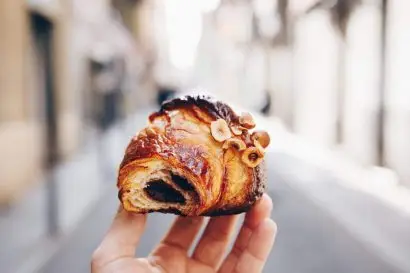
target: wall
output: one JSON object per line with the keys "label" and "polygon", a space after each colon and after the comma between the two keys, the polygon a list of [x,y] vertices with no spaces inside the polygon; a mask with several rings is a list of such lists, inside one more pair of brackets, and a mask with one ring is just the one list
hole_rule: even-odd
{"label": "wall", "polygon": [[[135,95],[137,76],[131,73],[139,70],[139,53],[134,46],[134,39],[121,23],[114,19],[110,1],[80,0],[29,1],[21,0],[1,0],[0,5],[0,58],[2,62],[0,69],[0,149],[1,153],[0,176],[0,203],[9,203],[23,195],[40,176],[44,169],[46,148],[50,145],[46,141],[44,85],[38,79],[44,72],[40,68],[29,21],[31,13],[39,14],[51,22],[53,27],[52,52],[53,87],[55,99],[58,151],[62,161],[76,152],[85,138],[88,124],[84,118],[84,112],[91,108],[93,101],[84,101],[84,95],[89,87],[88,83],[87,62],[101,48],[108,48],[109,54],[118,54],[126,56],[129,94]],[[136,110],[134,104],[132,110]]]}
{"label": "wall", "polygon": [[381,16],[381,12],[378,5],[372,4],[359,7],[352,15],[348,25],[346,41],[345,92],[343,104],[344,119],[343,138],[344,149],[356,160],[362,164],[369,165],[378,164],[378,141],[379,133],[378,131],[380,91],[380,66]]}
{"label": "wall", "polygon": [[409,30],[410,18],[407,13],[410,9],[410,3],[407,1],[391,0],[388,8],[389,12],[388,17],[387,52],[387,58],[386,101],[385,105],[386,109],[386,126],[385,130],[386,138],[386,164],[398,172],[403,183],[410,186],[410,141],[410,82],[409,78],[410,64],[410,56],[409,52],[410,44],[410,34]]}
{"label": "wall", "polygon": [[330,17],[328,13],[324,11],[316,11],[299,19],[296,23],[295,28],[294,55],[293,62],[294,74],[293,78],[294,84],[294,130],[311,141],[328,147],[333,145],[336,141],[337,109],[338,75],[338,62],[340,39],[330,22]]}
{"label": "wall", "polygon": [[26,187],[28,178],[37,176],[41,163],[41,129],[36,121],[29,118],[27,95],[26,88],[27,88],[26,75],[26,46],[28,42],[28,22],[24,2],[23,0],[1,0],[0,5],[0,59],[2,63],[0,67],[0,149],[1,153],[0,176],[0,203],[8,202]]}

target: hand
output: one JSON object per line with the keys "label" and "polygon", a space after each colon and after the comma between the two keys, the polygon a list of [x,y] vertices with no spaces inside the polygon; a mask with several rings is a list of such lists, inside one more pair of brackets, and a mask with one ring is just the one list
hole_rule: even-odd
{"label": "hand", "polygon": [[214,217],[210,219],[203,234],[194,250],[192,255],[188,255],[189,249],[201,227],[204,217],[177,217],[168,233],[148,257],[142,258],[135,258],[135,249],[144,230],[147,216],[140,214],[131,214],[123,210],[119,211],[109,231],[99,247],[94,253],[91,268],[92,273],[198,273],[256,273],[261,272],[274,242],[276,231],[276,224],[269,218],[272,208],[272,200],[265,194],[261,199],[247,214],[231,251],[224,260],[224,254],[234,230],[238,215],[230,216]]}

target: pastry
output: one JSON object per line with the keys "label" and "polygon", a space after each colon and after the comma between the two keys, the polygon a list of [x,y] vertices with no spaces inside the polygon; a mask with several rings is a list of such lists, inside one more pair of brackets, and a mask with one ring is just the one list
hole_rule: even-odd
{"label": "pastry", "polygon": [[266,132],[253,130],[256,124],[250,114],[244,113],[239,116],[226,104],[204,95],[178,97],[163,103],[159,111],[150,115],[148,126],[135,135],[128,146],[120,166],[117,185],[119,190],[119,198],[125,210],[138,213],[160,212],[191,216],[213,216],[235,214],[247,211],[262,195],[265,189],[266,177],[264,166],[264,149],[269,145],[270,139]]}

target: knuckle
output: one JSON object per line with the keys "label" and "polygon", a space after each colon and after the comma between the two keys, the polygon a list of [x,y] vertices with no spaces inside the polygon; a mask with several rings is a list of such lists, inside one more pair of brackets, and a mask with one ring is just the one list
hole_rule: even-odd
{"label": "knuckle", "polygon": [[232,255],[236,257],[238,257],[242,254],[243,250],[243,249],[236,245],[234,245],[231,251]]}
{"label": "knuckle", "polygon": [[101,251],[100,248],[97,248],[93,253],[91,257],[91,267],[95,269],[96,268],[100,267],[103,263],[104,259],[104,256],[103,256]]}

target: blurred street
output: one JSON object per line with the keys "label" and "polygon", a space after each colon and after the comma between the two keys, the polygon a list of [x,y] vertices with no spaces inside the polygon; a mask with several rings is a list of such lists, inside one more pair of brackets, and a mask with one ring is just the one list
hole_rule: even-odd
{"label": "blurred street", "polygon": [[[361,273],[365,272],[380,273],[410,273],[409,263],[402,262],[410,248],[410,238],[407,232],[410,228],[410,220],[408,216],[400,215],[360,193],[338,187],[335,183],[336,178],[324,170],[319,170],[305,161],[296,158],[280,149],[276,149],[274,145],[268,155],[269,185],[269,194],[274,201],[274,211],[272,216],[279,226],[279,231],[275,248],[271,254],[264,272],[325,273],[329,272],[342,273]],[[38,269],[34,272],[53,273],[89,272],[90,256],[105,234],[118,207],[117,190],[115,186],[115,165],[121,158],[121,152],[134,132],[145,124],[147,109],[115,126],[101,137],[100,143],[94,143],[87,147],[87,157],[79,157],[61,167],[57,176],[57,182],[63,190],[60,194],[60,215],[67,217],[67,212],[71,212],[71,219],[61,219],[63,233],[60,239],[51,241],[54,247],[49,247],[47,242],[40,239],[37,244],[37,253],[20,266],[12,265],[13,259],[4,259],[2,264],[16,271],[4,271],[16,273],[32,272],[33,267]],[[146,255],[158,243],[173,219],[173,215],[150,214],[145,234],[137,251],[137,255]],[[8,244],[15,247],[14,237],[23,240],[38,230],[45,232],[45,227],[34,225],[27,219],[18,225],[1,226],[3,258],[13,257],[14,252],[22,249],[7,248]],[[360,208],[365,208],[365,213],[372,216],[373,225],[377,224],[377,216],[382,222],[389,220],[383,225],[379,225],[378,230],[382,236],[370,243],[351,231],[352,226],[347,221],[354,220],[356,230],[365,229],[365,233],[371,233],[372,227],[366,220],[367,216],[361,214]],[[22,213],[39,217],[43,215],[41,199],[29,198]],[[382,244],[387,242],[391,242],[399,255],[393,259],[386,254]],[[81,201],[87,198],[94,199],[83,211]],[[278,144],[282,133],[271,131],[271,135],[276,136]],[[319,198],[325,197],[330,198],[334,197],[333,203]],[[337,205],[342,205],[345,210],[337,211]],[[77,223],[70,227],[64,227],[69,222]],[[64,175],[65,172],[77,175],[75,177]],[[92,184],[95,192],[89,192]],[[353,206],[344,203],[347,199]],[[307,185],[312,190],[307,189],[302,185]],[[376,248],[374,243],[382,243]],[[39,192],[45,189],[38,188]]]}
{"label": "blurred street", "polygon": [[[0,0],[0,193],[0,273],[89,273],[90,256],[105,234],[118,207],[116,183],[118,168],[129,140],[147,124],[147,117],[165,100],[175,95],[205,91],[234,107],[237,113],[250,112],[256,120],[257,128],[268,132],[272,141],[266,151],[269,175],[269,194],[274,202],[273,218],[279,227],[276,245],[269,258],[264,272],[291,273],[410,273],[410,79],[408,75],[410,68],[410,1],[401,0],[126,0]],[[146,255],[160,239],[172,221],[173,215],[152,214],[137,254]]]}
{"label": "blurred street", "polygon": [[[279,231],[276,246],[270,257],[264,272],[324,273],[328,272],[343,273],[347,272],[354,273],[370,272],[375,273],[389,273],[410,272],[405,269],[397,267],[379,253],[373,246],[362,241],[349,231],[341,219],[342,215],[334,214],[326,208],[318,206],[311,196],[297,188],[297,178],[291,175],[287,170],[301,174],[307,174],[312,167],[288,155],[279,152],[271,151],[268,156],[269,182],[269,193],[274,201],[273,219],[278,223]],[[80,220],[77,227],[64,239],[56,252],[52,254],[48,262],[42,266],[39,272],[52,273],[89,272],[90,256],[93,251],[98,245],[110,224],[118,206],[115,184],[115,176],[109,174],[103,182],[107,183],[104,192]],[[173,216],[160,214],[150,214],[146,231],[136,255],[147,255],[150,251],[161,238],[172,220]],[[132,134],[135,128],[142,126],[145,117],[140,115],[128,121],[124,126],[118,126],[110,132],[110,136],[105,138],[103,145],[113,158],[121,155],[117,150],[129,140],[124,137]],[[314,170],[316,182],[314,187],[319,188],[320,181],[324,182],[322,189],[332,182],[325,181],[331,179],[325,171],[319,174]],[[339,189],[339,194],[344,194],[354,202],[364,199],[362,195],[357,195]],[[406,234],[406,229],[410,228],[409,219],[401,218],[402,235]],[[76,193],[66,194],[67,204],[72,204]],[[367,201],[368,210],[374,210],[378,209],[377,205]],[[382,217],[392,217],[391,212],[380,212]],[[86,176],[78,184],[85,183]],[[407,250],[410,250],[410,240],[407,244]],[[81,168],[89,165],[81,164]],[[114,165],[109,163],[107,167]],[[380,239],[388,240],[388,237]]]}
{"label": "blurred street", "polygon": [[[301,192],[289,186],[287,178],[280,175],[275,170],[275,161],[279,161],[286,157],[282,155],[269,154],[269,165],[270,195],[274,201],[273,219],[277,222],[279,229],[276,246],[269,259],[264,272],[320,273],[361,273],[365,272],[380,273],[389,273],[410,272],[410,271],[402,271],[387,262],[382,261],[370,246],[361,242],[346,230],[339,222],[336,215],[329,214],[324,209],[319,207]],[[99,243],[106,231],[118,206],[115,188],[112,187],[98,202],[96,206],[85,218],[63,247],[40,272],[45,273],[66,273],[75,272],[84,273],[89,272],[90,255]],[[148,224],[144,236],[137,251],[137,255],[147,255],[164,234],[171,222],[173,216],[160,214],[150,214]],[[291,164],[288,158],[287,164]]]}

